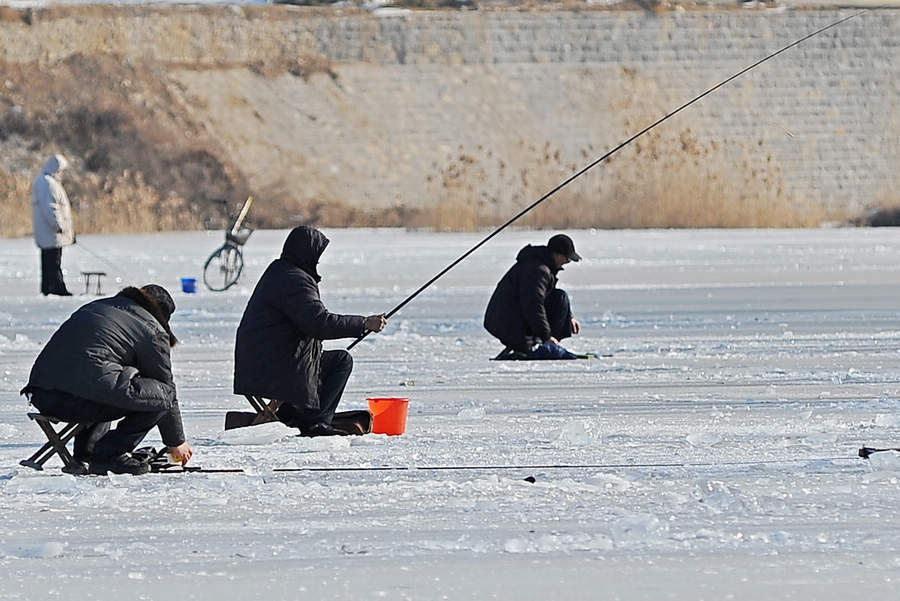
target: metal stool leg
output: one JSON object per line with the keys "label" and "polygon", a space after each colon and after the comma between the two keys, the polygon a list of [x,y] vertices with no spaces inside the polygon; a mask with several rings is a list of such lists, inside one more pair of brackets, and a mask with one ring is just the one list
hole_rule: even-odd
{"label": "metal stool leg", "polygon": [[38,470],[43,470],[43,465],[54,455],[58,455],[64,464],[63,470],[72,473],[83,473],[83,467],[80,462],[76,461],[66,447],[67,442],[91,424],[83,422],[67,422],[58,432],[54,429],[52,424],[62,421],[41,414],[29,413],[29,417],[36,422],[44,433],[48,440],[40,449],[27,459],[20,461],[21,465]]}

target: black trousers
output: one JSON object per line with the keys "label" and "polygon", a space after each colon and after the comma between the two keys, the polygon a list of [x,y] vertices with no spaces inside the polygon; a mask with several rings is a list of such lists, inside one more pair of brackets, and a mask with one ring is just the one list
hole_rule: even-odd
{"label": "black trousers", "polygon": [[320,408],[316,410],[301,408],[292,403],[288,406],[284,404],[279,411],[279,416],[286,421],[298,424],[302,427],[320,423],[331,424],[335,412],[339,403],[353,367],[352,356],[345,350],[331,350],[323,352],[320,365],[319,390]]}
{"label": "black trousers", "polygon": [[62,248],[46,248],[41,250],[41,293],[45,295],[52,294],[68,294],[61,268],[61,260]]}
{"label": "black trousers", "polygon": [[[544,298],[544,305],[551,335],[560,341],[573,335],[571,303],[567,294],[563,289],[555,289]],[[526,331],[524,337],[517,340],[500,340],[506,347],[524,353],[530,352],[543,341],[531,331]],[[527,321],[523,326],[527,329]]]}
{"label": "black trousers", "polygon": [[558,340],[562,340],[569,337],[573,334],[572,323],[572,314],[570,301],[566,291],[559,289],[554,289],[545,300],[545,306],[548,320],[551,330],[551,335]]}
{"label": "black trousers", "polygon": [[[112,458],[135,449],[148,432],[154,427],[167,415],[168,411],[134,412],[102,404],[60,391],[36,389],[31,392],[31,401],[42,413],[68,422],[91,422],[91,425],[74,437],[74,457],[83,460],[93,457]],[[111,422],[120,419],[115,429],[111,429]]]}

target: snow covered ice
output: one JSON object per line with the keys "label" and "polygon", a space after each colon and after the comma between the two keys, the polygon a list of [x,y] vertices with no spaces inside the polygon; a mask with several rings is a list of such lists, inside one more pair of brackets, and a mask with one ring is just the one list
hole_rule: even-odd
{"label": "snow covered ice", "polygon": [[[364,408],[367,396],[411,398],[405,435],[303,440],[279,423],[223,433],[224,412],[250,408],[230,391],[234,332],[255,281],[280,250],[286,231],[257,231],[245,246],[246,269],[238,285],[224,293],[181,293],[180,277],[199,277],[205,257],[222,242],[222,232],[85,236],[62,256],[70,290],[84,291],[80,271],[106,271],[104,293],[156,281],[173,291],[178,308],[171,323],[181,342],[173,351],[175,375],[196,466],[244,468],[245,473],[86,477],[64,476],[54,458],[41,473],[17,465],[44,442],[19,393],[37,353],[58,324],[89,297],[39,297],[39,256],[30,239],[0,239],[0,600],[20,599],[542,599],[890,599],[900,591],[900,461],[890,452],[866,461],[855,456],[859,446],[900,446],[900,236],[891,228],[795,231],[570,231],[584,262],[568,266],[561,277],[584,331],[566,344],[574,351],[599,353],[596,360],[561,362],[490,362],[500,348],[479,325],[493,286],[525,243],[543,243],[549,232],[503,232],[396,315],[382,335],[371,335],[353,350],[355,365],[341,408]],[[322,296],[331,311],[353,313],[386,312],[485,234],[437,234],[396,230],[325,230],[332,242],[322,259]],[[274,467],[402,467],[393,471],[274,471]],[[155,431],[146,443],[161,445]]]}

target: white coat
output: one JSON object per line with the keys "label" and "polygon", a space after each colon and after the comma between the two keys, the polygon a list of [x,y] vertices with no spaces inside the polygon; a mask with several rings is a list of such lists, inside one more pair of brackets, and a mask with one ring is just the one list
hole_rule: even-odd
{"label": "white coat", "polygon": [[61,155],[57,154],[50,157],[44,166],[42,172],[34,181],[32,199],[33,223],[33,233],[36,244],[40,249],[59,248],[74,243],[74,232],[69,199],[58,178],[58,173],[68,166],[68,161]]}

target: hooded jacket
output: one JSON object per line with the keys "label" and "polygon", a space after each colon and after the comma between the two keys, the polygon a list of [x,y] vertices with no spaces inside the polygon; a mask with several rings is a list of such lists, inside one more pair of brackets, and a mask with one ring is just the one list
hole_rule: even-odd
{"label": "hooded jacket", "polygon": [[358,336],[364,333],[364,316],[331,314],[321,301],[318,284],[317,264],[329,241],[322,233],[312,227],[302,226],[292,230],[285,243],[281,257],[270,264],[257,284],[245,310],[236,334],[235,355],[234,392],[238,394],[251,394],[292,403],[297,407],[315,410],[319,409],[320,366],[323,340]]}
{"label": "hooded jacket", "polygon": [[545,298],[556,288],[558,268],[548,247],[527,245],[517,255],[516,262],[501,279],[492,295],[485,313],[484,327],[505,345],[527,353],[535,343],[546,342],[552,336],[545,305]]}
{"label": "hooded jacket", "polygon": [[115,296],[94,301],[79,308],[55,332],[38,355],[23,393],[31,392],[35,388],[60,391],[101,404],[116,407],[126,411],[170,411],[158,425],[164,444],[175,447],[185,441],[170,359],[170,345],[173,340],[168,325],[168,315],[151,296],[136,288],[128,287]]}
{"label": "hooded jacket", "polygon": [[62,155],[57,154],[50,157],[44,166],[41,173],[34,181],[32,196],[33,233],[36,244],[40,249],[60,248],[74,243],[74,233],[70,203],[66,193],[57,175],[69,165]]}

